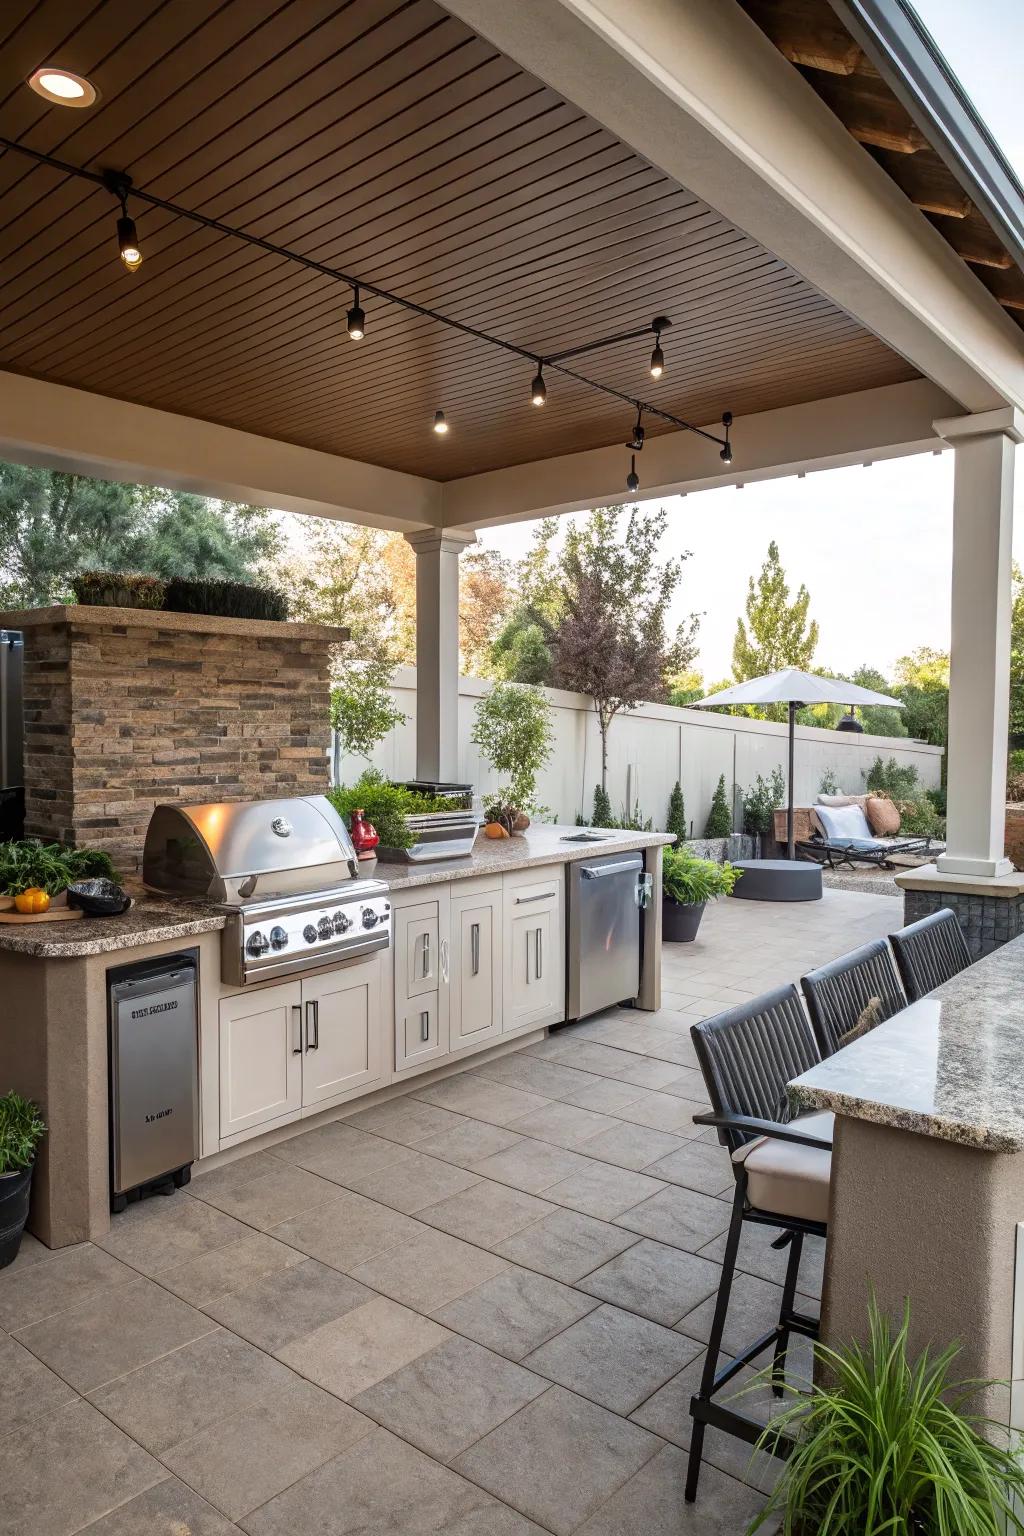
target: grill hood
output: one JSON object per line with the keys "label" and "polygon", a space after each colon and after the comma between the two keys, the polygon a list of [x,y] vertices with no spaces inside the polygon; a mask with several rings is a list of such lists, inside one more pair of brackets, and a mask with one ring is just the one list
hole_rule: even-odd
{"label": "grill hood", "polygon": [[146,886],[161,893],[211,900],[230,905],[307,893],[346,882],[356,877],[357,861],[347,828],[325,795],[310,797],[194,805],[157,805],[147,831],[143,860],[143,879]]}

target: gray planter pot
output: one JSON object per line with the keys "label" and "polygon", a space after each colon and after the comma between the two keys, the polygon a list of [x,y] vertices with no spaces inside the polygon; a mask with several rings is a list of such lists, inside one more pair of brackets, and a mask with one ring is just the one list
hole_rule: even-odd
{"label": "gray planter pot", "polygon": [[681,904],[666,898],[663,902],[663,913],[662,936],[664,941],[673,942],[692,942],[696,938],[707,902]]}
{"label": "gray planter pot", "polygon": [[31,1183],[34,1164],[25,1169],[0,1176],[0,1269],[12,1263],[17,1255],[29,1212]]}

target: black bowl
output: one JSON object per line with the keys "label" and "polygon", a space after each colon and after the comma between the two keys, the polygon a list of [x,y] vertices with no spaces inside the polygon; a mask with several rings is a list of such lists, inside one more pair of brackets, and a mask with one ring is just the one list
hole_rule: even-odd
{"label": "black bowl", "polygon": [[131,906],[131,897],[115,882],[106,878],[93,878],[76,882],[67,888],[68,906],[82,909],[87,915],[106,916],[120,915]]}

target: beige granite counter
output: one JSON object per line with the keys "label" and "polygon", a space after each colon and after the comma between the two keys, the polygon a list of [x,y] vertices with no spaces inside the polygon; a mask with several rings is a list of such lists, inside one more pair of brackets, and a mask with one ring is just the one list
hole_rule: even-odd
{"label": "beige granite counter", "polygon": [[[135,904],[125,915],[111,918],[93,918],[36,925],[0,926],[0,952],[58,959],[109,953],[221,929],[225,923],[225,913],[208,904],[181,901],[133,889]],[[386,881],[396,890],[570,862],[604,854],[664,846],[675,841],[671,834],[603,831],[600,841],[581,843],[563,840],[581,829],[572,827],[541,825],[508,839],[492,840],[478,834],[472,856],[417,865],[380,861],[365,873]]]}

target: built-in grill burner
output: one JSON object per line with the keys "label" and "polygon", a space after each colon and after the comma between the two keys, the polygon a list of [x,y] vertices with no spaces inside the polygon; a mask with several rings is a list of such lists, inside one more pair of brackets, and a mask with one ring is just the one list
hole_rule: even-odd
{"label": "built-in grill burner", "polygon": [[325,796],[292,799],[183,806],[156,806],[147,831],[142,874],[147,887],[160,893],[213,902],[228,914],[222,942],[222,979],[232,986],[291,974],[386,947],[390,943],[391,915],[386,883],[357,877],[358,864],[347,828]]}

